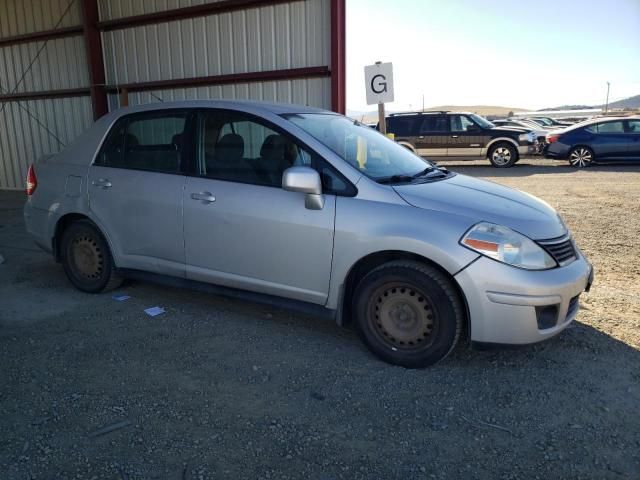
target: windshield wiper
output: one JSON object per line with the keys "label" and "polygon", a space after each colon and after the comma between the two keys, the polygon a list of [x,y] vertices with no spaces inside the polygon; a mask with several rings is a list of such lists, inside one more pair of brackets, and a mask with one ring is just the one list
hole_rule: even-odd
{"label": "windshield wiper", "polygon": [[393,175],[389,177],[383,177],[376,180],[376,182],[381,184],[400,183],[410,182],[415,179],[412,175]]}
{"label": "windshield wiper", "polygon": [[431,172],[436,168],[432,166],[428,166],[423,170],[410,177],[414,179],[415,179],[423,176]]}

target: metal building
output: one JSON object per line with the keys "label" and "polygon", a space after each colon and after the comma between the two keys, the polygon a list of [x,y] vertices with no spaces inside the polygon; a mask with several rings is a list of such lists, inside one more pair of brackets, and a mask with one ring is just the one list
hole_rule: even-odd
{"label": "metal building", "polygon": [[0,189],[22,189],[27,168],[42,154],[60,151],[96,119],[121,105],[196,98],[245,98],[299,103],[345,112],[345,0],[0,0]]}

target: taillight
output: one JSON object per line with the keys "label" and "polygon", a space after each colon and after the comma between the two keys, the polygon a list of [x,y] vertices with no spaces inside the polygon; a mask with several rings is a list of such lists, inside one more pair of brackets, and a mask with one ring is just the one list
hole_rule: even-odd
{"label": "taillight", "polygon": [[34,166],[30,164],[28,171],[26,181],[26,193],[29,197],[35,192],[37,185],[37,178],[35,172]]}
{"label": "taillight", "polygon": [[548,134],[546,137],[546,142],[550,144],[555,142],[558,141],[558,140],[560,136],[559,134]]}

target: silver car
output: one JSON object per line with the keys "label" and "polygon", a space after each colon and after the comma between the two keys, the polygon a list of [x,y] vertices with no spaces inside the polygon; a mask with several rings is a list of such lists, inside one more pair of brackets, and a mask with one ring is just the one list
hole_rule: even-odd
{"label": "silver car", "polygon": [[43,158],[28,170],[25,216],[27,228],[37,244],[61,262],[71,283],[84,292],[99,293],[118,287],[125,277],[145,278],[204,288],[210,291],[329,314],[341,325],[353,323],[372,352],[388,362],[408,367],[424,367],[443,359],[453,349],[463,330],[477,344],[526,344],[544,340],[560,332],[577,316],[579,295],[592,284],[592,269],[555,210],[539,199],[513,189],[447,171],[415,155],[370,128],[335,113],[302,106],[238,101],[192,101],[138,106],[115,111],[102,118],[63,153]]}

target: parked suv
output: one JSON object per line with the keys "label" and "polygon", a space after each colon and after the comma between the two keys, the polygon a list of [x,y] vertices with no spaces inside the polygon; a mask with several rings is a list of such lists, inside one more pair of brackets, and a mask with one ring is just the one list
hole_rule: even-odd
{"label": "parked suv", "polygon": [[422,367],[439,361],[452,350],[465,327],[472,342],[522,344],[541,341],[562,331],[577,316],[579,295],[591,285],[592,269],[556,211],[542,200],[504,186],[447,171],[419,157],[374,130],[338,114],[303,106],[234,101],[189,101],[128,107],[105,115],[61,154],[42,159],[28,170],[25,223],[35,242],[61,262],[71,283],[82,291],[96,293],[113,290],[127,277],[160,280],[252,300],[260,300],[332,316],[342,325],[352,320],[367,346],[385,361],[409,367]]}
{"label": "parked suv", "polygon": [[436,112],[406,113],[392,114],[387,119],[387,132],[395,134],[395,140],[418,155],[434,159],[471,159],[488,158],[492,165],[499,168],[511,167],[519,160],[520,156],[536,152],[536,136],[525,128],[497,127],[482,117],[472,113],[440,111]]}

